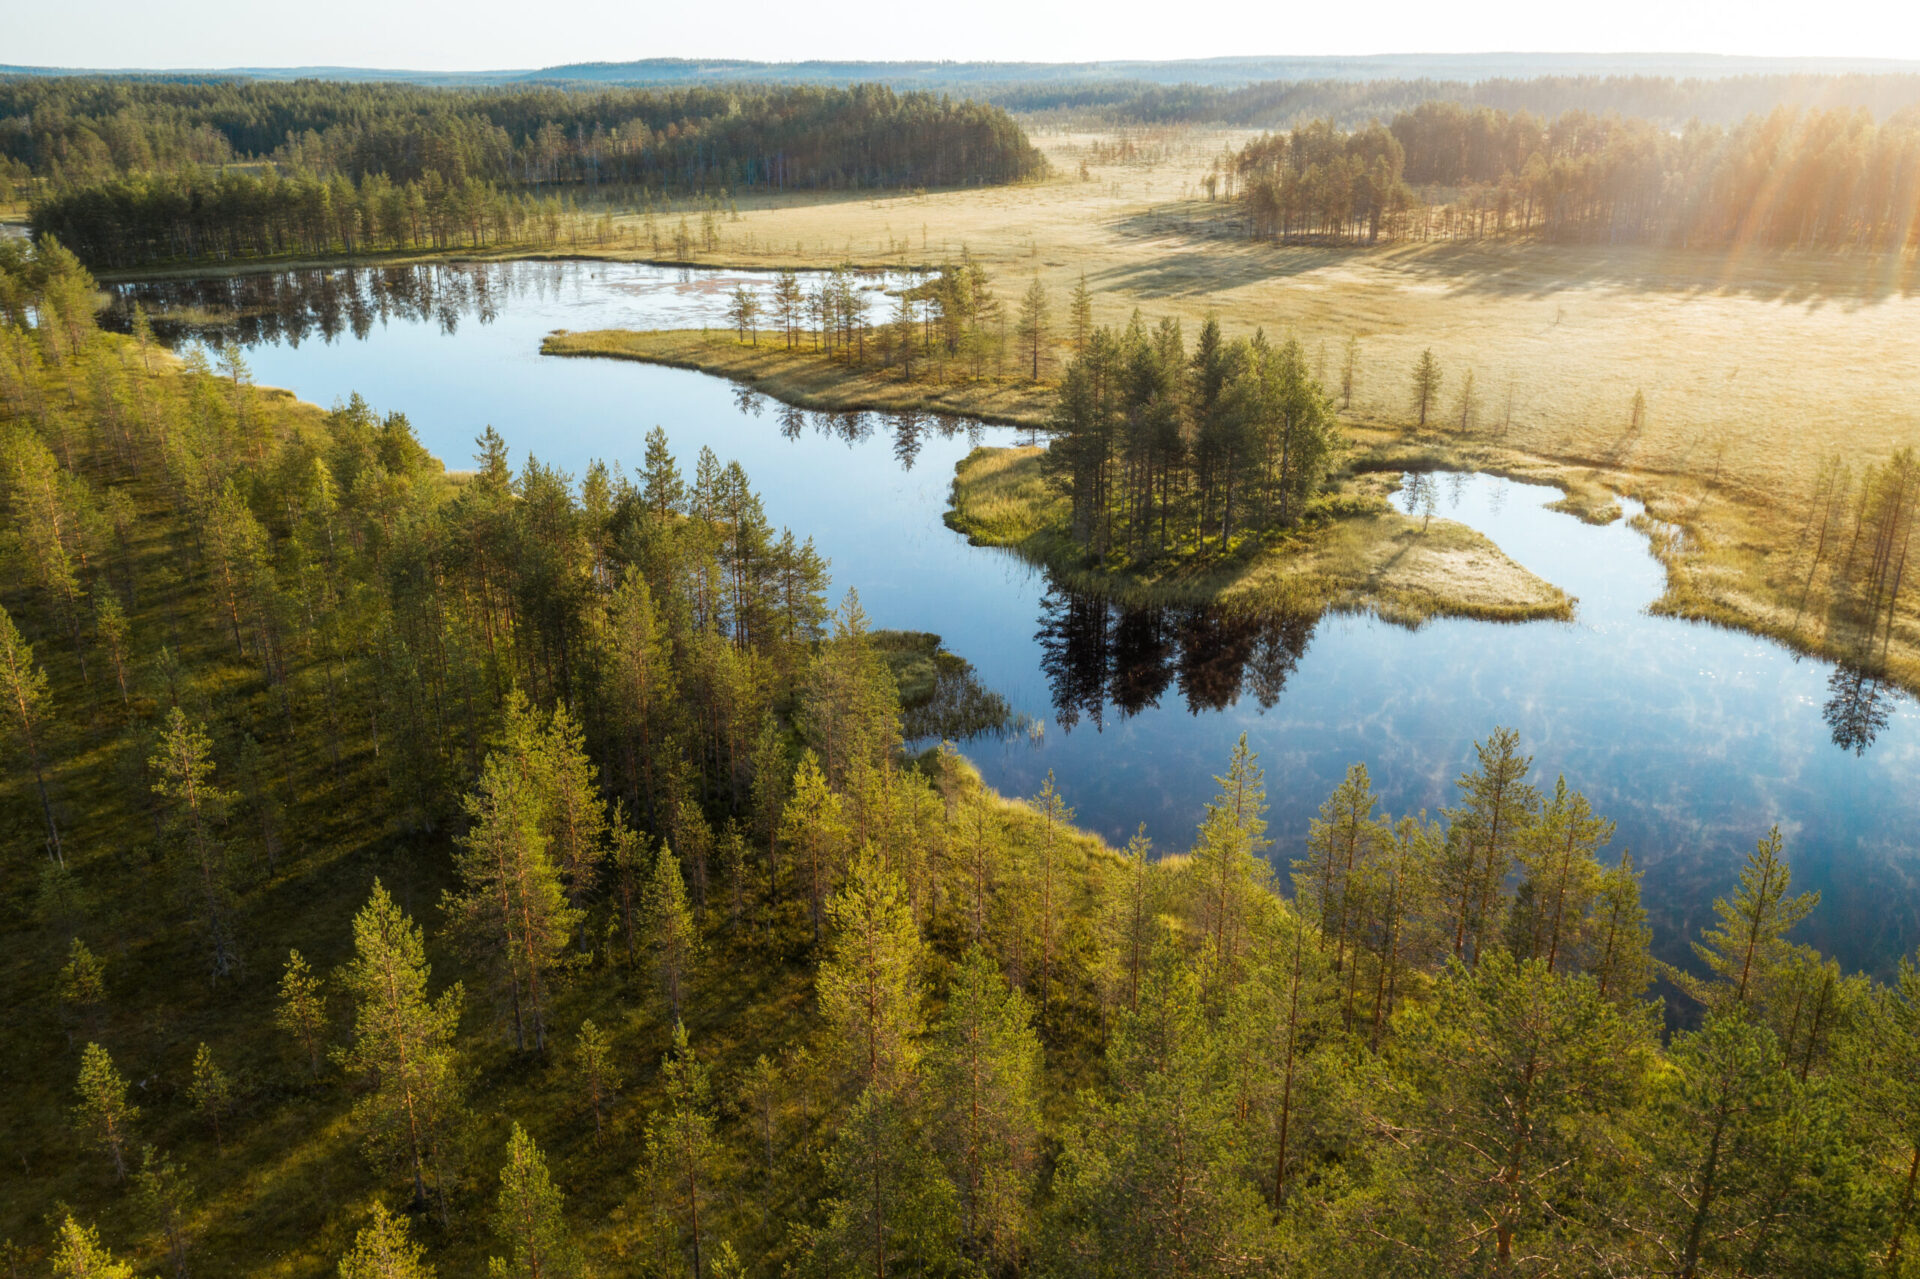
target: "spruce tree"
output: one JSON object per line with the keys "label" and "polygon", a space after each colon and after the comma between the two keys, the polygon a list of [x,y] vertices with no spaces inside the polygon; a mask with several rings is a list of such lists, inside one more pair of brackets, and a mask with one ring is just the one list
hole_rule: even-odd
{"label": "spruce tree", "polygon": [[341,1067],[364,1080],[365,1090],[352,1109],[370,1159],[377,1165],[406,1169],[417,1208],[426,1206],[430,1184],[438,1196],[443,1220],[448,1216],[446,1166],[461,1108],[463,1083],[452,1045],[465,993],[457,982],[433,1002],[426,995],[430,975],[421,934],[376,879],[370,899],[353,920],[355,954],[338,978],[355,1007],[352,1041],[333,1052]]}
{"label": "spruce tree", "polygon": [[84,1047],[76,1088],[77,1102],[73,1109],[75,1122],[85,1136],[110,1159],[116,1180],[125,1180],[127,1173],[127,1156],[134,1123],[138,1122],[141,1112],[127,1097],[127,1085],[106,1050],[95,1042]]}
{"label": "spruce tree", "polygon": [[562,1215],[563,1196],[550,1177],[544,1156],[520,1124],[514,1123],[509,1137],[492,1224],[495,1233],[509,1248],[509,1257],[489,1257],[488,1272],[492,1279],[575,1279],[585,1271]]}

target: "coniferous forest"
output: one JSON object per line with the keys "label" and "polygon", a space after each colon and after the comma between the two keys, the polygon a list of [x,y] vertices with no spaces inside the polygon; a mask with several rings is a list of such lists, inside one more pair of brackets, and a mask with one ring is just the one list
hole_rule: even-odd
{"label": "coniferous forest", "polygon": [[1009,115],[989,105],[873,86],[740,90],[440,90],[398,85],[145,82],[80,78],[0,81],[0,158],[34,181],[33,225],[99,267],[238,256],[481,246],[505,241],[556,240],[562,211],[613,193],[636,205],[672,193],[910,188],[1005,183],[1041,173],[1045,163]]}
{"label": "coniferous forest", "polygon": [[[1268,836],[1263,762],[1245,743],[1219,762],[1218,793],[1181,846],[1112,848],[1075,828],[1071,794],[999,798],[952,748],[907,737],[889,646],[800,529],[773,529],[745,472],[709,451],[677,459],[657,433],[634,462],[565,474],[482,433],[469,471],[448,472],[398,412],[313,407],[254,383],[241,350],[166,352],[137,312],[126,336],[100,332],[88,271],[53,238],[0,244],[0,500],[7,511],[0,672],[9,765],[0,810],[5,839],[0,1244],[19,1275],[428,1275],[1911,1275],[1920,1146],[1920,968],[1909,958],[1885,982],[1846,972],[1793,936],[1815,902],[1793,885],[1790,842],[1756,821],[1745,863],[1695,929],[1685,971],[1656,962],[1637,870],[1574,777],[1544,776],[1515,732],[1488,723],[1441,812],[1386,812],[1357,761],[1296,847]],[[1060,459],[1082,533],[1116,549],[1294,520],[1323,475],[1329,400],[1290,343],[1134,327],[1091,331],[1062,388]],[[1167,417],[1198,423],[1199,452],[1157,447]]]}

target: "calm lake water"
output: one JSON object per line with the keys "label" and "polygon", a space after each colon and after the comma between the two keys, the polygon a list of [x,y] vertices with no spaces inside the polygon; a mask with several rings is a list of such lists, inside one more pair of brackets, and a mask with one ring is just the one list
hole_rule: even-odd
{"label": "calm lake water", "polygon": [[1185,848],[1237,735],[1247,733],[1267,772],[1276,861],[1299,856],[1309,819],[1352,761],[1364,761],[1393,813],[1450,805],[1475,739],[1499,724],[1518,728],[1544,787],[1560,772],[1619,825],[1613,849],[1630,848],[1642,869],[1659,953],[1678,963],[1755,840],[1775,821],[1785,830],[1797,886],[1822,892],[1820,909],[1796,935],[1852,965],[1884,973],[1919,941],[1920,714],[1906,698],[1752,636],[1648,615],[1662,578],[1643,536],[1620,522],[1599,529],[1544,508],[1557,491],[1480,476],[1436,476],[1436,515],[1482,529],[1518,561],[1579,599],[1573,622],[1512,625],[1443,619],[1413,631],[1362,614],[1250,623],[1192,610],[1123,611],[1065,594],[1007,552],[971,547],[941,524],[952,467],[977,443],[1010,443],[1024,433],[930,418],[802,413],[698,373],[620,362],[540,357],[540,338],[556,329],[725,326],[726,296],[738,282],[765,288],[768,276],[594,263],[522,263],[383,271],[287,273],[140,287],[148,308],[232,309],[256,379],[326,405],[358,392],[379,410],[404,410],[425,444],[454,468],[469,465],[473,438],[492,423],[516,452],[580,473],[591,459],[637,463],[647,429],[662,425],[687,471],[702,445],[745,466],[773,522],[812,536],[832,562],[835,595],[853,586],[876,625],[935,631],[1042,732],[965,744],[990,784],[1009,794],[1033,794],[1050,769],[1082,824],[1120,842],[1142,821],[1161,849]]}

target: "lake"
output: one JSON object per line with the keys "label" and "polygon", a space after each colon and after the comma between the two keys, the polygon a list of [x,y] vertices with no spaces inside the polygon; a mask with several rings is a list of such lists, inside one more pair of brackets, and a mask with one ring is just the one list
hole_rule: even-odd
{"label": "lake", "polygon": [[[1036,792],[1050,769],[1081,824],[1121,843],[1143,822],[1161,850],[1185,848],[1237,736],[1246,732],[1267,773],[1276,862],[1299,856],[1309,819],[1352,761],[1364,761],[1394,814],[1449,805],[1476,738],[1500,724],[1518,729],[1544,788],[1561,772],[1619,826],[1612,853],[1629,847],[1641,868],[1659,954],[1677,963],[1767,826],[1781,824],[1799,888],[1819,889],[1822,905],[1794,937],[1882,975],[1920,940],[1920,864],[1913,843],[1920,815],[1920,715],[1907,697],[1758,637],[1647,614],[1663,583],[1644,536],[1621,522],[1597,528],[1544,508],[1557,491],[1483,476],[1436,476],[1436,515],[1481,529],[1521,563],[1578,598],[1574,621],[1514,624],[1439,619],[1412,631],[1363,613],[1248,621],[1197,609],[1123,610],[1054,589],[1044,575],[1002,550],[970,547],[941,523],[953,466],[976,444],[1024,440],[1025,432],[929,417],[799,412],[707,375],[625,362],[541,357],[539,340],[554,329],[724,327],[727,295],[738,283],[767,288],[765,274],[568,262],[289,272],[118,288],[161,316],[169,307],[198,321],[233,314],[220,331],[243,342],[256,379],[327,405],[359,392],[378,410],[404,410],[425,445],[456,469],[470,464],[473,438],[491,423],[515,451],[580,474],[592,459],[637,463],[647,429],[663,426],[688,472],[702,445],[745,466],[774,523],[811,537],[832,563],[834,594],[855,587],[875,625],[934,631],[1040,731],[964,744],[990,784],[1013,796]],[[889,300],[871,278],[876,315]]]}

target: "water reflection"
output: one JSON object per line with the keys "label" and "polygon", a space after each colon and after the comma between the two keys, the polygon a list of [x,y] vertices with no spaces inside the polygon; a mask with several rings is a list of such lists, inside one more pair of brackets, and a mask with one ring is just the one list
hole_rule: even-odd
{"label": "water reflection", "polygon": [[1885,683],[1881,677],[1854,665],[1842,664],[1834,669],[1828,681],[1829,698],[1823,707],[1823,719],[1831,731],[1833,743],[1844,751],[1849,750],[1857,757],[1863,755],[1890,723],[1893,711],[1903,696],[1901,690]]}
{"label": "water reflection", "polygon": [[[512,302],[589,306],[627,303],[635,313],[628,317],[650,327],[695,327],[713,323],[722,310],[714,304],[741,286],[760,294],[770,294],[774,279],[768,272],[695,272],[637,264],[516,261],[274,271],[109,285],[105,326],[125,332],[136,301],[149,313],[157,338],[170,344],[189,338],[215,343],[299,345],[314,338],[331,344],[346,335],[362,341],[379,328],[395,323],[428,324],[447,337],[456,335],[465,321],[491,325]],[[887,292],[918,281],[914,273],[861,272],[857,278],[871,318],[878,318]],[[803,286],[819,280],[821,272],[800,272]]]}
{"label": "water reflection", "polygon": [[1109,707],[1121,721],[1158,706],[1170,686],[1176,686],[1186,709],[1193,714],[1226,710],[1249,692],[1262,711],[1273,709],[1306,652],[1319,618],[1299,613],[1258,614],[1201,607],[1127,607],[1070,590],[1049,578],[1036,637],[1058,724],[1069,732],[1084,720],[1098,732],[1106,726]]}

